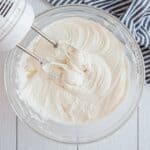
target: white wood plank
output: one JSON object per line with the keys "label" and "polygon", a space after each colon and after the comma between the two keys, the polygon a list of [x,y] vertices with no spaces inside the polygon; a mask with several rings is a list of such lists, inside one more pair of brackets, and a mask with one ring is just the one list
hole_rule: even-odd
{"label": "white wood plank", "polygon": [[101,140],[101,141],[88,144],[80,145],[79,146],[79,150],[111,150],[111,149],[116,150],[129,150],[127,149],[133,150],[137,150],[137,111],[135,111],[135,112],[132,116],[130,120],[120,129],[117,132],[110,136],[106,138]]}
{"label": "white wood plank", "polygon": [[69,144],[58,143],[54,141],[48,139],[42,136],[30,129],[26,125],[22,124],[19,120],[18,127],[18,150],[75,150],[77,149],[77,145],[73,145]]}
{"label": "white wood plank", "polygon": [[143,95],[140,103],[139,116],[139,150],[149,150],[150,148],[150,86],[148,87],[149,86],[145,87],[144,88]]}
{"label": "white wood plank", "polygon": [[0,53],[0,150],[16,150],[16,118],[15,114],[10,107],[10,106],[7,99],[6,93],[4,87],[3,71],[4,69],[4,61],[6,57],[7,54],[5,53]]}

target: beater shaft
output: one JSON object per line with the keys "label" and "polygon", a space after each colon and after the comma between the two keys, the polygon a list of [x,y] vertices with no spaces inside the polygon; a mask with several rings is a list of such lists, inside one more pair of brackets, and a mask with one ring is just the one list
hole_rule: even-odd
{"label": "beater shaft", "polygon": [[41,30],[37,27],[33,25],[32,24],[31,28],[45,39],[54,46],[55,49],[57,47],[57,43],[49,39],[49,38],[45,33],[41,32]]}

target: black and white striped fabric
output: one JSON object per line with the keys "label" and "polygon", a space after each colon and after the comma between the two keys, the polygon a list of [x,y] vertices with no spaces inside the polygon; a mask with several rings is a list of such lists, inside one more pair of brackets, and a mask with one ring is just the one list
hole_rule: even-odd
{"label": "black and white striped fabric", "polygon": [[49,1],[51,5],[55,6],[71,4],[84,4],[92,6],[97,8],[101,8],[107,11],[113,15],[117,17],[121,20],[121,22],[125,24],[126,26],[130,31],[137,42],[140,46],[142,51],[145,63],[145,70],[146,76],[145,74],[146,82],[149,83],[150,83],[150,0],[47,0]]}

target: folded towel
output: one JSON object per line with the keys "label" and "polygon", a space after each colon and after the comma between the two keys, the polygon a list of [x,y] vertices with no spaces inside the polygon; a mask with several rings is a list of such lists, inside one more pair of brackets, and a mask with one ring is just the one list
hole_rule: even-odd
{"label": "folded towel", "polygon": [[132,34],[135,39],[139,45],[141,49],[143,56],[145,64],[145,79],[147,83],[150,83],[150,0],[47,0],[49,1],[51,5],[55,6],[71,4],[84,4],[92,6],[97,8],[101,8],[107,11],[113,15],[119,18],[123,24],[127,27]]}

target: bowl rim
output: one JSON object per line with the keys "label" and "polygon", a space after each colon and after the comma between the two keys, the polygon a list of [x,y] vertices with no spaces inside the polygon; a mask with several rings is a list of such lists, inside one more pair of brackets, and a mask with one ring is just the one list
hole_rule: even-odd
{"label": "bowl rim", "polygon": [[11,51],[9,52],[5,61],[4,68],[4,84],[9,103],[13,109],[13,110],[17,116],[21,121],[22,122],[31,129],[35,131],[37,133],[46,138],[59,143],[72,144],[83,144],[95,142],[105,138],[111,135],[117,131],[130,119],[132,115],[135,111],[138,106],[138,105],[140,101],[143,89],[145,76],[144,63],[143,57],[140,49],[137,43],[130,32],[129,31],[125,25],[121,23],[119,19],[102,9],[93,7],[94,6],[90,6],[83,4],[70,4],[72,5],[67,5],[59,6],[47,9],[47,10],[37,15],[36,14],[35,20],[49,12],[58,9],[72,7],[79,9],[79,7],[82,8],[87,8],[95,10],[99,12],[99,13],[103,13],[107,15],[113,19],[113,20],[117,21],[120,26],[125,30],[126,34],[130,35],[132,39],[134,42],[136,49],[138,49],[138,55],[139,55],[141,59],[142,77],[141,81],[142,83],[140,91],[139,96],[137,99],[136,103],[130,112],[126,117],[127,118],[123,119],[121,123],[114,129],[110,132],[108,133],[104,136],[98,138],[98,137],[94,139],[91,139],[87,141],[81,142],[80,141],[76,142],[69,142],[65,141],[52,137],[50,137],[44,134],[40,131],[39,131],[30,124],[23,118],[20,116],[15,107],[11,99],[12,99],[8,91],[7,75],[6,76],[7,72],[8,65],[7,63],[12,52]]}

